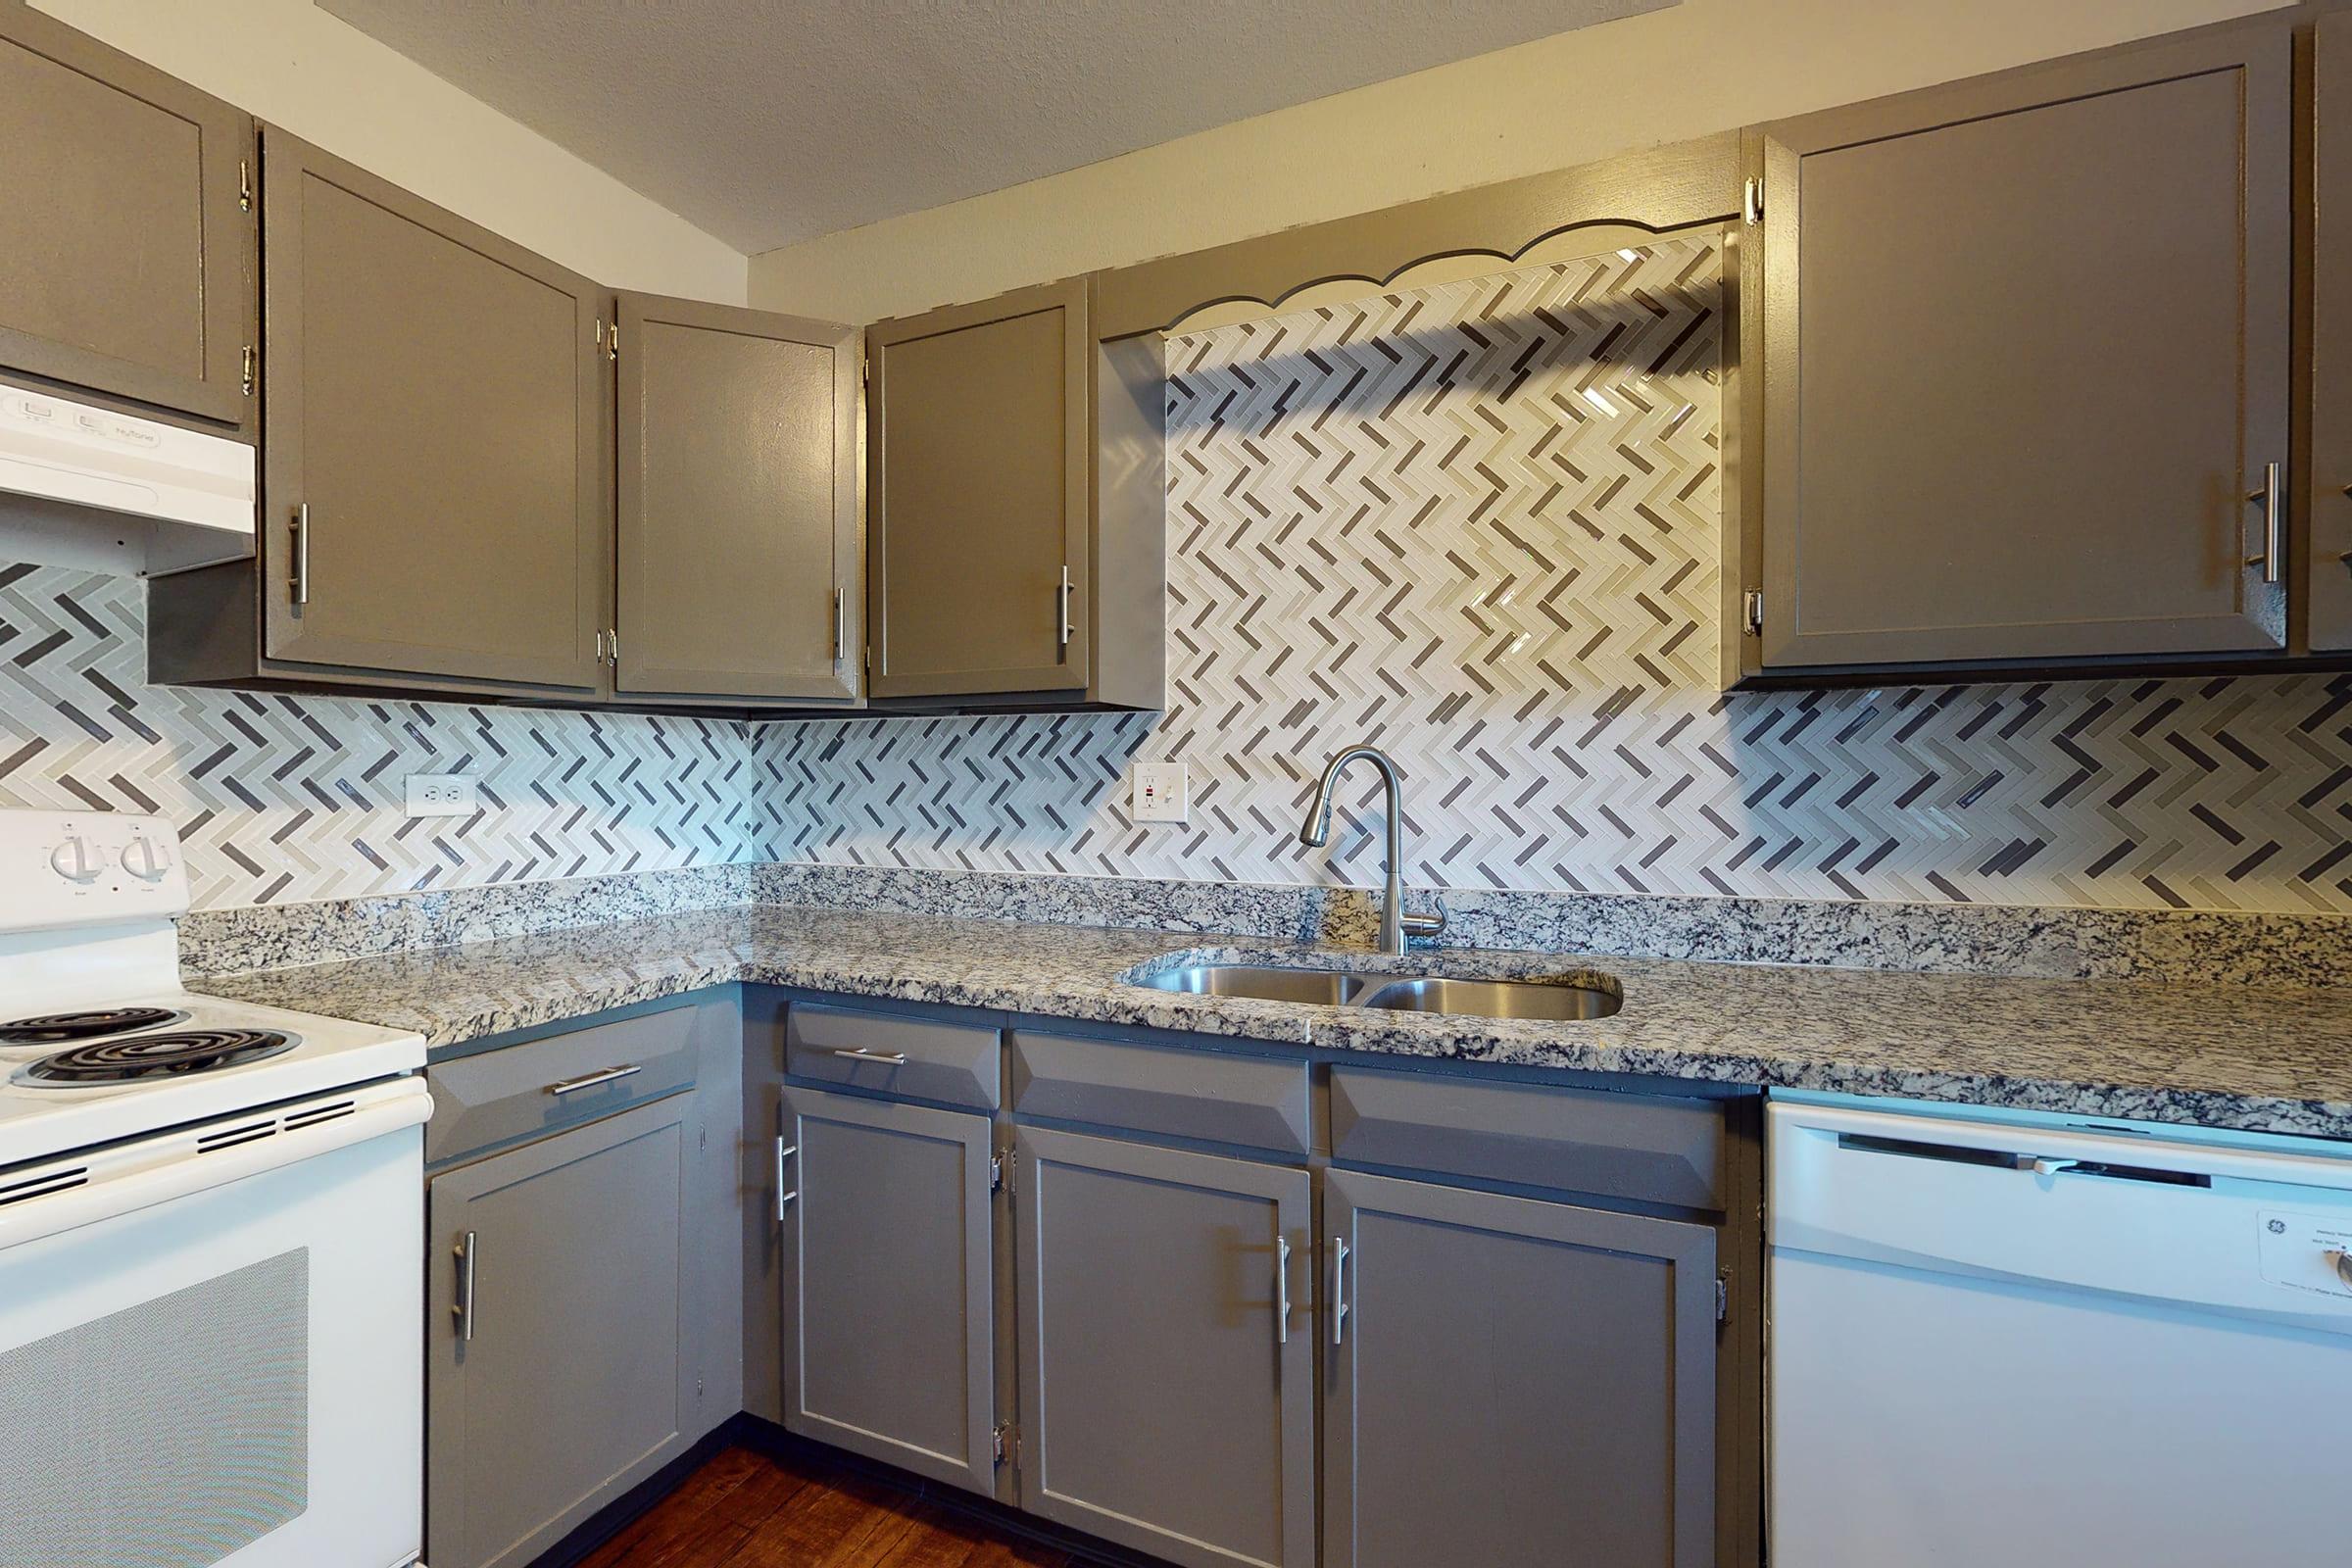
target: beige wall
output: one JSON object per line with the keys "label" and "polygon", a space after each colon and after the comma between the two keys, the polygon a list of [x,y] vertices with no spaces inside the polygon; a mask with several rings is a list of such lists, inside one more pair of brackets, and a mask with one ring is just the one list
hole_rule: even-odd
{"label": "beige wall", "polygon": [[33,0],[38,9],[608,285],[737,304],[746,298],[746,258],[724,243],[304,0]]}
{"label": "beige wall", "polygon": [[[762,254],[751,262],[753,304],[855,322],[988,295],[1020,284],[1194,249],[1441,192],[1575,165],[1611,154],[2277,7],[2277,0],[1686,0],[1667,10],[1512,48],[1236,123],[1038,181]],[[1215,71],[1214,44],[1204,46],[1199,69]]]}

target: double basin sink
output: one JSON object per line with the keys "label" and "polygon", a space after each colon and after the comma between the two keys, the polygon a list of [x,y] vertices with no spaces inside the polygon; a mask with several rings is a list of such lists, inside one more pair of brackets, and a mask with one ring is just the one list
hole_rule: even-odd
{"label": "double basin sink", "polygon": [[1623,999],[1617,990],[1567,981],[1426,976],[1318,968],[1220,963],[1185,965],[1135,978],[1135,983],[1161,991],[1326,1005],[1507,1019],[1581,1021],[1609,1017],[1619,1010]]}

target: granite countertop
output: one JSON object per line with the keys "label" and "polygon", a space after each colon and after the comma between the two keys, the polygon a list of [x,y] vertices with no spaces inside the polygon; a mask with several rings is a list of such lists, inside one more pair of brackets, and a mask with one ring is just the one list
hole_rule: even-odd
{"label": "granite countertop", "polygon": [[[1359,951],[1179,933],[773,906],[680,913],[342,961],[207,977],[196,984],[210,994],[417,1031],[437,1053],[480,1037],[736,981],[1173,1030],[1344,1051],[1922,1099],[2352,1139],[2352,988],[2293,990],[1909,973],[1515,952],[1446,952],[1392,960]],[[1626,1004],[1616,1017],[1587,1022],[1500,1021],[1165,993],[1121,982],[1122,972],[1200,958],[1491,975],[1600,972],[1622,982]]]}

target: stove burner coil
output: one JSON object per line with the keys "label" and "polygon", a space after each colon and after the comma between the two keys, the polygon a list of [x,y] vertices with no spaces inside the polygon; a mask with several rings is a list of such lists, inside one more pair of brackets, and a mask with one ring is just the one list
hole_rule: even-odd
{"label": "stove burner coil", "polygon": [[0,1024],[0,1046],[61,1046],[97,1037],[150,1029],[185,1016],[168,1009],[155,1007],[128,1007],[73,1011],[24,1018]]}
{"label": "stove burner coil", "polygon": [[278,1031],[225,1028],[151,1034],[74,1047],[36,1061],[20,1071],[19,1081],[33,1086],[70,1087],[124,1083],[220,1070],[262,1060],[294,1049],[295,1039]]}

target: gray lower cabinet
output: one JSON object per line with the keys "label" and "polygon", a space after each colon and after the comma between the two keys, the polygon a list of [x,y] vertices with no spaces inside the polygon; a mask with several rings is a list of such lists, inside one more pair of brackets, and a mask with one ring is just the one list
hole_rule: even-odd
{"label": "gray lower cabinet", "polygon": [[[1311,1186],[1306,1171],[1041,1129],[1019,1130],[1016,1187],[1022,1505],[1029,1511],[1181,1565],[1310,1565],[1314,1554]],[[1469,1561],[1440,1553],[1421,1562]]]}
{"label": "gray lower cabinet", "polygon": [[1775,123],[1755,137],[1760,205],[1743,244],[1742,293],[1757,329],[1742,379],[1761,388],[1759,614],[1746,629],[1747,670],[2278,652],[2286,640],[2284,496],[2289,456],[2293,18],[2282,15]]}
{"label": "gray lower cabinet", "polygon": [[1417,1568],[1455,1563],[1491,1568],[1705,1568],[1715,1560],[1715,1232],[1708,1226],[1335,1170],[1326,1180],[1323,1558],[1324,1568]]}
{"label": "gray lower cabinet", "polygon": [[776,1202],[784,1239],[780,1270],[784,1316],[784,1423],[788,1429],[910,1470],[992,1495],[995,1485],[991,1122],[980,1116],[787,1086],[780,1093]]}
{"label": "gray lower cabinet", "polygon": [[427,1338],[427,1559],[439,1568],[520,1568],[619,1494],[682,1452],[696,1437],[697,1316],[687,1273],[696,1138],[694,1096],[678,1094],[440,1174],[430,1182]]}

